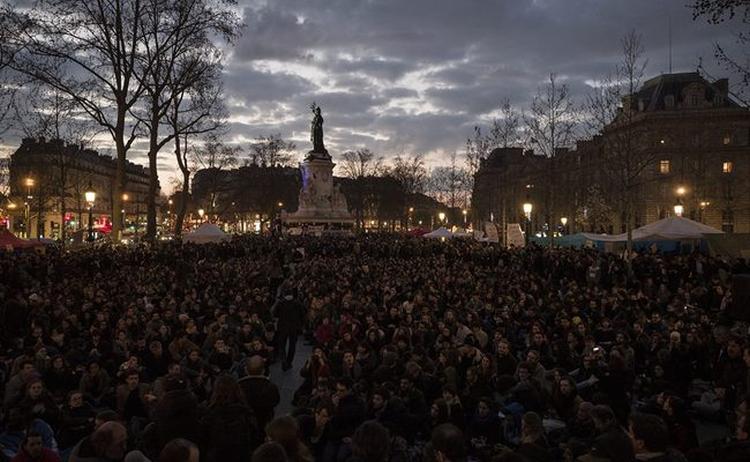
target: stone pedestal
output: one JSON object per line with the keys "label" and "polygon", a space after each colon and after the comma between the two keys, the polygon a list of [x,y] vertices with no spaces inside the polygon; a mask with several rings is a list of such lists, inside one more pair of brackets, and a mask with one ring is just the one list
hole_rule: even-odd
{"label": "stone pedestal", "polygon": [[329,229],[351,229],[356,221],[349,212],[346,199],[338,186],[333,185],[333,169],[335,165],[328,154],[311,152],[299,166],[302,177],[302,186],[299,196],[299,209],[293,213],[282,213],[281,218],[286,227],[296,226],[301,227],[308,225],[319,226]]}

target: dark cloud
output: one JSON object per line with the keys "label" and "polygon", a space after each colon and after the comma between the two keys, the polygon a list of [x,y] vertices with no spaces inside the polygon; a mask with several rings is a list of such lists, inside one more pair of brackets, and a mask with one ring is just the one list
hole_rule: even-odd
{"label": "dark cloud", "polygon": [[[309,150],[309,104],[314,100],[321,104],[326,122],[326,142],[335,158],[341,151],[364,145],[386,157],[412,150],[431,154],[430,160],[440,163],[441,155],[462,149],[476,122],[486,119],[505,97],[524,109],[553,71],[570,88],[572,96],[582,100],[588,90],[587,82],[596,81],[613,71],[621,55],[620,38],[634,28],[642,35],[648,61],[647,78],[669,71],[668,25],[671,21],[673,72],[694,71],[701,56],[708,71],[716,77],[727,75],[712,58],[715,41],[735,49],[732,25],[717,26],[694,20],[685,0],[460,0],[239,0],[247,27],[235,48],[229,53],[224,77],[230,120],[227,141],[243,142],[264,134],[278,133],[297,142],[300,153]],[[132,159],[144,159],[134,151]]]}

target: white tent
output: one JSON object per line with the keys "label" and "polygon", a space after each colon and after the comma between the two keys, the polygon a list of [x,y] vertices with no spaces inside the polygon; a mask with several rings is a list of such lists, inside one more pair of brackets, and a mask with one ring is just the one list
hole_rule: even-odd
{"label": "white tent", "polygon": [[431,232],[425,234],[421,237],[427,238],[431,238],[436,239],[440,238],[445,239],[450,239],[454,237],[453,233],[449,230],[444,227],[441,227]]}
{"label": "white tent", "polygon": [[211,223],[204,223],[198,228],[186,235],[183,240],[184,242],[200,244],[209,243],[221,242],[229,239],[230,237],[216,225]]}
{"label": "white tent", "polygon": [[[697,239],[702,239],[705,235],[712,234],[724,234],[719,230],[698,222],[683,217],[671,216],[636,229],[632,231],[632,235],[633,241],[667,241]],[[612,235],[607,235],[587,233],[583,233],[586,238],[590,240],[604,242],[623,242],[627,241],[627,233]]]}

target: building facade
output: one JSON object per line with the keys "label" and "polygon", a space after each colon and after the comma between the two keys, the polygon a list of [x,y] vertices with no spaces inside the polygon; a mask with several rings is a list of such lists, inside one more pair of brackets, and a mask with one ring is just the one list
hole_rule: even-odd
{"label": "building facade", "polygon": [[[645,82],[638,92],[623,100],[623,109],[617,118],[592,139],[578,142],[574,150],[560,149],[552,159],[518,148],[496,149],[483,161],[475,179],[472,203],[478,220],[498,223],[528,223],[522,208],[524,203],[532,204],[529,227],[532,232],[546,234],[550,229],[567,233],[582,231],[616,233],[625,232],[628,214],[624,212],[631,203],[631,225],[637,227],[680,212],[684,216],[729,233],[750,233],[750,112],[733,101],[728,93],[727,79],[709,82],[696,73],[664,74]],[[622,114],[629,109],[633,111],[626,122]]]}
{"label": "building facade", "polygon": [[[89,222],[89,206],[84,195],[90,189],[97,194],[91,210],[92,226],[97,232],[106,233],[111,227],[113,195],[116,173],[116,159],[76,145],[67,144],[59,140],[52,140],[27,138],[23,140],[20,147],[11,155],[9,171],[10,180],[9,229],[22,236],[31,237],[61,238],[64,230],[66,235],[81,230],[87,230]],[[149,169],[128,161],[126,168],[126,183],[124,187],[123,201],[125,225],[136,231],[145,218],[148,197]]]}

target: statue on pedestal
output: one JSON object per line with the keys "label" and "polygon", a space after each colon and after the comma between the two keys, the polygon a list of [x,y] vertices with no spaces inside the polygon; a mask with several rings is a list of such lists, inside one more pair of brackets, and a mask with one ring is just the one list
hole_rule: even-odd
{"label": "statue on pedestal", "polygon": [[310,107],[313,114],[313,118],[311,122],[311,136],[310,138],[313,145],[313,150],[309,152],[307,158],[310,159],[324,159],[329,160],[330,156],[325,148],[323,138],[323,124],[324,120],[321,114],[321,109],[314,101]]}

